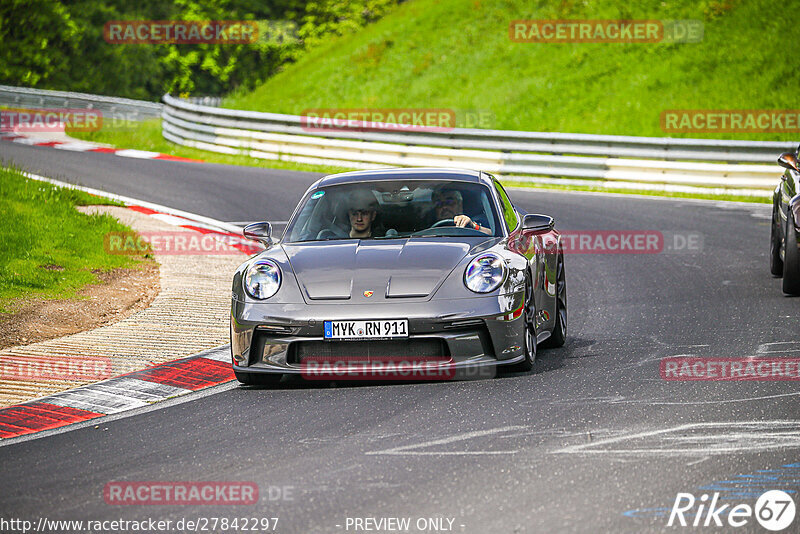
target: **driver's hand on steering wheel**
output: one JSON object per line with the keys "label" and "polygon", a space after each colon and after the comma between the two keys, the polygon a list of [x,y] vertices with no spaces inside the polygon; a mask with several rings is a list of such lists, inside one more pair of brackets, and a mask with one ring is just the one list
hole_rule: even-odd
{"label": "driver's hand on steering wheel", "polygon": [[482,232],[483,233],[490,234],[491,230],[487,228],[482,227],[476,223],[468,216],[463,214],[461,215],[456,215],[453,220],[454,220],[454,224],[458,227],[464,227],[474,229]]}
{"label": "driver's hand on steering wheel", "polygon": [[456,215],[454,218],[454,222],[457,227],[466,227],[475,228],[475,224],[468,215]]}

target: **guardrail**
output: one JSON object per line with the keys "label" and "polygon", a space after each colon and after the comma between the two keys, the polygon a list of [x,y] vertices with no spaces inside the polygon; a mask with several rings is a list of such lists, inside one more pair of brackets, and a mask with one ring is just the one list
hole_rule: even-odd
{"label": "guardrail", "polygon": [[301,116],[234,110],[200,105],[164,95],[163,136],[172,142],[201,149],[230,154],[245,154],[258,158],[362,168],[381,166],[462,166],[505,175],[547,176],[733,188],[772,189],[781,172],[775,161],[780,153],[795,149],[795,143],[662,138],[466,129],[414,132],[361,127],[354,131],[310,129]]}
{"label": "guardrail", "polygon": [[154,102],[71,92],[46,90],[0,85],[0,106],[48,109],[62,108],[67,109],[92,109],[99,110],[106,117],[128,120],[144,120],[161,116],[163,104]]}
{"label": "guardrail", "polygon": [[526,180],[541,176],[550,177],[689,186],[772,190],[782,170],[774,164],[778,154],[796,148],[793,142],[771,142],[643,137],[472,129],[457,128],[445,131],[403,131],[360,126],[357,130],[330,130],[309,128],[300,116],[226,109],[219,107],[216,99],[179,99],[165,94],[164,104],[88,94],[4,86],[0,85],[0,105],[26,107],[99,109],[106,115],[138,120],[162,116],[162,136],[175,143],[226,154],[244,154],[259,158],[357,168],[373,168],[377,166],[456,166],[473,168]]}

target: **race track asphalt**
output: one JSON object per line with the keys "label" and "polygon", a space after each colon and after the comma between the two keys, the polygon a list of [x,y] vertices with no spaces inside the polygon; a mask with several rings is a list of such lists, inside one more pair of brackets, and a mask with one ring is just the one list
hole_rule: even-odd
{"label": "race track asphalt", "polygon": [[[327,384],[288,380],[277,387],[217,389],[217,393],[92,426],[0,447],[0,517],[94,520],[115,519],[226,517],[280,517],[277,533],[354,532],[347,518],[452,518],[454,532],[479,533],[592,532],[660,532],[666,529],[668,511],[680,491],[699,495],[721,491],[727,503],[752,503],[764,489],[798,490],[797,469],[781,467],[800,461],[800,389],[792,381],[668,381],[660,378],[659,360],[675,355],[800,357],[799,299],[782,296],[779,281],[768,274],[769,206],[536,191],[512,190],[511,199],[528,211],[553,215],[560,230],[648,230],[699,235],[699,249],[647,254],[567,254],[569,340],[562,349],[542,350],[533,372],[477,381],[387,384]],[[0,143],[0,158],[32,172],[228,221],[287,220],[302,192],[319,174],[133,159]],[[103,500],[103,487],[110,481],[208,481],[254,481],[262,491],[259,504],[250,506],[113,506]],[[276,487],[291,487],[291,499],[268,499]],[[753,519],[738,532],[763,531]]]}

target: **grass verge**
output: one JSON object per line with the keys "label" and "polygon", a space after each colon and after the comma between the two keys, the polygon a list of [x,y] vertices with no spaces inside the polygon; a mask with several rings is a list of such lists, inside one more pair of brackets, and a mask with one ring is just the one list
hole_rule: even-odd
{"label": "grass verge", "polygon": [[14,313],[28,298],[73,298],[78,289],[97,281],[96,272],[106,272],[116,268],[133,267],[142,260],[133,257],[107,254],[104,249],[104,235],[109,232],[132,231],[109,215],[86,215],[76,211],[75,206],[100,204],[120,205],[116,202],[77,191],[26,178],[18,169],[0,168],[0,211],[4,219],[0,229],[0,313]]}
{"label": "grass verge", "polygon": [[[228,108],[295,114],[314,108],[394,109],[403,108],[445,108],[460,112],[481,112],[478,128],[576,133],[795,141],[797,132],[731,133],[719,131],[666,134],[661,123],[661,113],[668,110],[796,110],[800,70],[793,66],[795,59],[786,44],[800,40],[800,24],[787,24],[774,14],[794,12],[795,4],[786,0],[672,0],[644,0],[635,3],[601,0],[590,2],[532,2],[525,0],[489,2],[454,0],[411,0],[355,34],[332,38],[252,91],[237,90],[222,102]],[[668,43],[513,42],[508,36],[511,20],[593,19],[620,19],[695,20],[704,26],[700,42]],[[764,35],[781,35],[771,40]]]}

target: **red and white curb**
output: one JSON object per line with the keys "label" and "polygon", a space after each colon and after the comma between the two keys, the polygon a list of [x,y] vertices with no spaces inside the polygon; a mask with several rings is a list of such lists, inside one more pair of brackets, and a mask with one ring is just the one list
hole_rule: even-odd
{"label": "red and white curb", "polygon": [[226,245],[237,249],[243,253],[251,255],[263,250],[263,246],[255,243],[245,238],[239,233],[234,233],[210,227],[206,225],[201,226],[196,223],[188,219],[160,212],[143,206],[135,205],[129,205],[127,208],[150,216],[166,223],[186,229],[196,231],[204,235],[210,235]]}
{"label": "red and white curb", "polygon": [[168,362],[92,384],[5,408],[0,410],[0,440],[12,438],[58,428],[72,424],[151,405],[157,402],[176,397],[228,382],[234,379],[231,365],[230,348],[226,345],[188,357]]}
{"label": "red and white curb", "polygon": [[24,176],[31,179],[48,183],[61,187],[83,191],[91,195],[106,198],[120,202],[128,207],[155,217],[169,224],[185,227],[197,227],[227,235],[234,235],[249,243],[254,243],[243,238],[241,227],[211,218],[196,214],[145,201],[111,193],[97,189],[78,185],[23,171]]}
{"label": "red and white curb", "polygon": [[61,187],[79,190],[95,196],[107,198],[125,204],[127,208],[150,216],[171,225],[195,231],[205,235],[211,234],[226,244],[235,248],[246,254],[254,254],[263,250],[264,246],[243,237],[241,227],[228,223],[200,215],[141,200],[114,194],[92,188],[77,185],[26,172],[21,173],[28,178],[49,183]]}
{"label": "red and white curb", "polygon": [[54,140],[38,137],[34,137],[14,132],[2,132],[0,135],[0,140],[10,141],[12,142],[34,146],[44,146],[59,149],[80,152],[91,152],[111,154],[123,157],[142,159],[150,159],[185,162],[203,163],[203,160],[192,159],[155,152],[130,149],[118,149],[93,143],[76,140],[70,141]]}
{"label": "red and white curb", "polygon": [[[191,356],[156,365],[148,368],[5,408],[0,409],[0,440],[24,436],[138,408],[228,382],[234,380],[229,344]],[[127,208],[179,227],[217,236],[228,244],[250,255],[264,248],[241,236],[241,228],[225,222],[147,202],[72,184],[29,173],[23,173],[29,178],[83,191],[94,195],[113,199],[127,204]]]}

